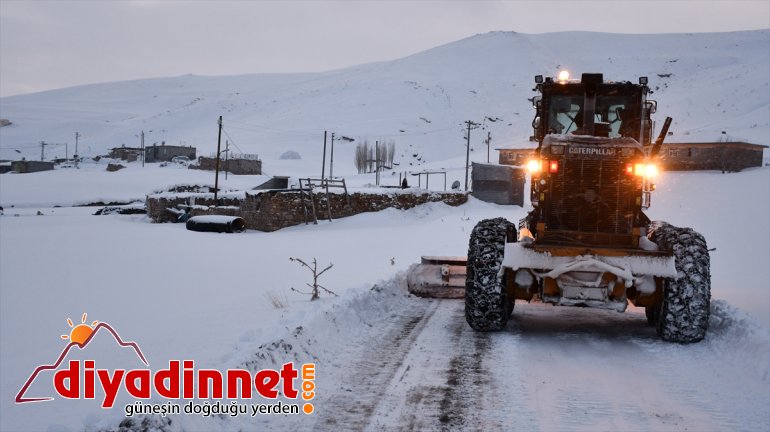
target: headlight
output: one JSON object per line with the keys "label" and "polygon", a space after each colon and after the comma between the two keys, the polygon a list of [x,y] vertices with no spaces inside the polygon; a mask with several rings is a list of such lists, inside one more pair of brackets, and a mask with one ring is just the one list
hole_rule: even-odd
{"label": "headlight", "polygon": [[638,163],[634,165],[634,174],[637,176],[641,176],[649,178],[653,178],[657,176],[659,170],[658,169],[657,165],[653,164]]}
{"label": "headlight", "polygon": [[533,159],[528,161],[526,166],[528,171],[531,173],[529,174],[535,174],[540,172],[541,170],[541,164],[540,160]]}

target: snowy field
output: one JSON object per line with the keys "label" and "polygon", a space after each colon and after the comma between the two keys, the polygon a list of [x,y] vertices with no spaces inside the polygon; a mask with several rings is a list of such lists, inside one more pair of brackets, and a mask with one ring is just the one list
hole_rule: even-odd
{"label": "snowy field", "polygon": [[[2,430],[77,430],[116,427],[124,413],[119,409],[104,411],[91,401],[58,401],[14,406],[13,399],[34,366],[56,358],[65,343],[58,336],[68,332],[66,317],[103,320],[140,345],[151,365],[164,365],[168,359],[194,359],[199,367],[233,367],[260,357],[260,367],[275,367],[285,360],[316,361],[318,370],[317,416],[221,419],[175,416],[172,430],[201,430],[213,428],[329,429],[346,424],[359,428],[438,428],[447,424],[463,429],[473,425],[459,420],[477,419],[496,429],[510,423],[531,430],[766,430],[770,422],[770,243],[770,167],[732,174],[671,172],[662,174],[649,216],[703,232],[712,251],[712,329],[703,343],[685,346],[661,343],[645,323],[643,311],[632,308],[624,314],[519,303],[507,331],[479,339],[464,324],[461,301],[429,301],[406,295],[402,273],[422,255],[465,255],[470,231],[478,220],[501,215],[517,221],[527,209],[483,203],[474,199],[457,208],[435,203],[405,211],[389,210],[268,233],[250,231],[233,235],[187,232],[181,224],[151,224],[145,216],[93,216],[94,207],[52,207],[66,202],[143,197],[149,185],[142,180],[173,172],[149,189],[196,180],[200,172],[133,166],[119,173],[134,179],[105,196],[105,181],[83,182],[66,169],[47,173],[2,176],[0,190],[5,213],[0,219],[0,309],[2,341],[0,385]],[[492,405],[463,406],[471,412],[456,418],[440,412],[441,400],[431,403],[427,394],[409,402],[400,396],[423,388],[441,388],[452,352],[479,356],[495,381],[487,397],[500,396]],[[288,257],[317,258],[320,265],[335,264],[321,282],[340,295],[313,303],[290,288],[303,288],[310,275]],[[403,373],[401,381],[366,371],[368,357],[384,358],[381,370]],[[112,363],[125,361],[107,344],[89,348],[89,353]],[[479,384],[465,383],[468,389],[452,398],[462,401],[480,394]],[[410,317],[420,320],[408,338],[396,337]],[[259,182],[261,178],[228,176],[233,185]],[[368,414],[358,415],[345,404],[363,406]],[[273,307],[270,297],[279,299],[285,307]],[[81,185],[77,193],[71,191],[70,183]]]}

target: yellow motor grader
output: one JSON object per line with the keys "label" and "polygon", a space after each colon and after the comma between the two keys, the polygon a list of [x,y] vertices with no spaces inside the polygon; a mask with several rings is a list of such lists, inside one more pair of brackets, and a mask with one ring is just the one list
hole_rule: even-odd
{"label": "yellow motor grader", "polygon": [[[710,309],[710,257],[704,237],[693,230],[650,220],[643,211],[649,207],[657,167],[654,163],[672,119],[667,117],[657,139],[653,142],[652,120],[657,104],[646,97],[651,93],[644,76],[637,82],[605,82],[601,73],[585,73],[578,81],[561,74],[556,78],[535,76],[537,95],[532,99],[536,114],[533,122],[534,136],[538,143],[534,159],[530,161],[532,211],[516,225],[503,218],[487,219],[478,223],[471,233],[465,271],[464,295],[466,320],[474,330],[493,331],[503,329],[513,311],[515,300],[536,300],[561,306],[580,306],[625,311],[628,302],[646,308],[647,318],[663,340],[684,343],[701,341],[707,331]],[[457,278],[461,261],[454,257],[449,264],[438,264],[437,280],[447,285]],[[420,281],[411,274],[410,289],[420,292]]]}

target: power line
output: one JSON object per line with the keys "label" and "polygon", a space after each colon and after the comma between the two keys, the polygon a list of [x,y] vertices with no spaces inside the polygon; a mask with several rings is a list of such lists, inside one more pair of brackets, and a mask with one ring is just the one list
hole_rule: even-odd
{"label": "power line", "polygon": [[[26,143],[22,145],[18,145],[9,147],[0,147],[0,150],[11,150],[27,148],[38,148],[40,145],[39,141],[38,143]],[[45,144],[58,145],[63,145],[65,144],[59,143],[47,143]]]}
{"label": "power line", "polygon": [[[295,136],[308,137],[318,137],[321,135],[317,132],[301,131],[291,131],[260,125],[238,121],[229,120],[228,123],[230,128],[251,131],[271,132],[271,133]],[[235,123],[235,126],[230,124]]]}
{"label": "power line", "polygon": [[223,126],[222,130],[225,134],[229,140],[232,145],[242,154],[245,153],[240,148],[235,142],[224,127]]}
{"label": "power line", "polygon": [[[228,122],[230,128],[258,132],[269,132],[292,136],[305,137],[320,138],[320,133],[305,131],[290,131],[256,124],[232,120]],[[453,130],[454,127],[443,128],[424,131],[404,132],[395,133],[391,132],[384,133],[368,132],[356,135],[361,135],[374,136],[386,138],[391,137],[401,137],[425,135],[443,132]],[[235,122],[235,126],[231,125]]]}
{"label": "power line", "polygon": [[369,135],[386,138],[389,137],[402,137],[413,136],[426,135],[448,131],[453,130],[455,127],[444,128],[420,132],[403,132],[386,134],[368,133],[365,135]]}

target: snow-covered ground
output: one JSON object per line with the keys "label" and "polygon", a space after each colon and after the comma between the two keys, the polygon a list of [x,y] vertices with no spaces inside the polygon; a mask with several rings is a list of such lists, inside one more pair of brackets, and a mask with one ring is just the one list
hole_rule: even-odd
{"label": "snow-covered ground", "polygon": [[[93,216],[96,207],[71,207],[94,202],[129,202],[177,184],[214,184],[213,173],[136,162],[115,173],[104,172],[106,160],[40,174],[0,174],[0,339],[0,430],[65,431],[115,429],[123,418],[120,396],[115,410],[102,410],[95,401],[58,399],[51,402],[14,404],[14,398],[35,366],[54,361],[67,343],[58,337],[69,332],[67,317],[78,323],[81,315],[111,324],[125,340],[136,340],[153,369],[164,367],[170,359],[194,359],[198,368],[276,368],[286,361],[317,363],[317,394],[315,415],[205,418],[183,415],[149,422],[168,430],[426,430],[770,430],[770,166],[729,174],[714,172],[670,172],[661,174],[648,216],[702,232],[712,249],[712,325],[704,342],[685,346],[660,342],[638,308],[622,313],[519,303],[505,332],[477,335],[464,324],[461,301],[419,299],[406,294],[403,272],[422,255],[465,255],[470,231],[480,219],[503,216],[517,222],[529,209],[471,201],[456,208],[433,203],[405,211],[389,210],[268,233],[221,234],[189,232],[180,224],[152,224],[142,215]],[[244,152],[261,154],[268,175],[319,176],[324,129],[361,140],[396,140],[398,170],[446,169],[448,183],[464,180],[463,120],[481,121],[484,131],[473,131],[471,161],[486,162],[485,132],[492,133],[492,147],[529,145],[532,75],[569,68],[576,72],[604,71],[606,79],[622,80],[648,75],[662,114],[675,117],[673,141],[713,140],[725,136],[770,145],[770,30],[721,34],[639,35],[489,33],[401,59],[319,74],[183,77],[88,86],[0,99],[0,117],[14,123],[0,129],[0,157],[38,157],[43,139],[49,156],[63,156],[63,145],[81,132],[80,153],[91,157],[123,144],[135,146],[143,129],[151,142],[196,144],[201,155],[216,150],[216,117],[224,115],[226,137]],[[99,333],[85,351],[72,350],[71,358],[91,358],[109,368],[142,366]],[[339,295],[314,302],[290,289],[304,289],[311,275],[289,257],[334,264],[320,282]],[[356,175],[353,163],[354,142],[336,141],[334,175],[344,175],[351,188],[368,188],[375,175]],[[220,181],[225,189],[250,189],[270,177],[231,175]],[[288,150],[298,151],[302,160],[282,160],[278,156]],[[399,174],[384,173],[383,183],[396,186]],[[44,393],[49,380],[31,386],[30,394]],[[431,189],[443,189],[442,179],[431,177]]]}
{"label": "snow-covered ground", "polygon": [[[713,329],[702,344],[683,346],[661,343],[647,326],[642,312],[633,308],[624,314],[520,304],[507,331],[478,340],[465,326],[461,301],[428,301],[406,295],[402,272],[423,255],[465,255],[470,230],[480,219],[503,215],[514,221],[525,215],[525,208],[487,204],[474,199],[459,208],[433,203],[406,211],[390,210],[270,233],[250,232],[234,235],[189,232],[178,224],[152,224],[143,216],[91,216],[96,208],[37,206],[107,196],[111,199],[142,197],[146,170],[170,173],[150,190],[188,181],[201,173],[153,167],[143,169],[137,164],[117,173],[135,178],[124,189],[105,196],[104,182],[95,181],[74,196],[63,185],[78,175],[61,169],[50,173],[2,176],[0,187],[5,213],[0,219],[0,334],[2,338],[0,385],[2,430],[63,430],[115,426],[123,414],[119,409],[104,411],[91,401],[62,401],[15,405],[13,398],[35,366],[56,358],[65,343],[57,337],[70,331],[65,321],[87,312],[90,319],[108,322],[124,336],[139,343],[152,367],[172,359],[194,359],[200,367],[232,367],[260,357],[260,367],[274,367],[284,360],[316,361],[318,374],[317,416],[222,420],[188,416],[174,417],[175,426],[189,430],[258,425],[281,431],[298,426],[331,429],[334,424],[358,427],[414,428],[471,427],[459,418],[474,419],[495,429],[511,424],[534,430],[671,429],[764,430],[770,423],[770,279],[769,168],[732,174],[671,172],[662,174],[649,216],[692,227],[705,235],[712,249]],[[290,288],[304,289],[310,274],[288,258],[318,259],[320,266],[335,263],[321,282],[341,296],[313,303]],[[464,363],[449,354],[481,355],[484,374],[475,385],[464,373],[456,394],[437,395],[452,369]],[[106,343],[104,349],[88,347],[88,353],[113,364],[124,360]],[[363,365],[380,357],[383,362],[370,377]],[[230,176],[232,182],[245,185],[262,178]],[[457,399],[449,413],[441,413],[443,398]],[[346,411],[346,404],[358,405],[368,415]],[[491,380],[493,385],[487,396],[478,387]],[[271,297],[285,303],[285,308],[274,308]],[[404,398],[404,392],[415,392],[414,401]],[[12,197],[24,206],[10,207]]]}

